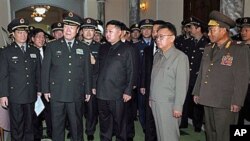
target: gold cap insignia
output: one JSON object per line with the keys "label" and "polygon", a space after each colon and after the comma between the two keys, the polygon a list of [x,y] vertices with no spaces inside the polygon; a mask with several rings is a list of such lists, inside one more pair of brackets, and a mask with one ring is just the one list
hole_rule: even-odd
{"label": "gold cap insignia", "polygon": [[146,18],[145,23],[149,23],[149,20],[147,19]]}
{"label": "gold cap insignia", "polygon": [[61,23],[56,24],[59,26],[57,27],[61,27],[62,26]]}
{"label": "gold cap insignia", "polygon": [[135,24],[135,27],[139,27],[139,25],[137,24]]}
{"label": "gold cap insignia", "polygon": [[219,26],[220,25],[217,21],[213,20],[210,20],[208,24],[210,26]]}

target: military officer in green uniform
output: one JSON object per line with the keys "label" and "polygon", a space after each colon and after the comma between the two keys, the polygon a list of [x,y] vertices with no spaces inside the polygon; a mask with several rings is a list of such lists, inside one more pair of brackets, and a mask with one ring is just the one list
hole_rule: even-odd
{"label": "military officer in green uniform", "polygon": [[68,117],[70,129],[72,136],[71,141],[83,141],[83,132],[82,105],[84,101],[89,101],[91,92],[91,77],[90,56],[90,52],[87,46],[83,43],[75,38],[82,22],[81,18],[75,14],[69,12],[67,16],[63,20],[64,23],[63,32],[64,37],[60,39],[50,42],[47,46],[45,52],[44,59],[42,65],[42,91],[44,94],[47,101],[50,101],[51,106],[52,128],[52,141],[64,141],[65,127],[66,116]]}
{"label": "military officer in green uniform", "polygon": [[33,121],[34,109],[34,104],[37,98],[37,95],[40,94],[40,71],[41,67],[40,60],[40,54],[38,49],[27,44],[28,30],[28,21],[22,18],[13,19],[8,26],[13,34],[14,42],[2,50],[0,57],[0,92],[1,90],[0,96],[1,106],[5,108],[9,109],[10,116],[11,136],[11,141],[33,141],[34,139]]}
{"label": "military officer in green uniform", "polygon": [[[83,43],[85,43],[89,48],[91,52],[91,59],[92,69],[95,70],[96,68],[96,61],[98,57],[98,55],[100,44],[96,42],[93,40],[95,33],[95,28],[97,28],[97,21],[91,18],[85,18],[81,27],[82,27],[83,35]],[[94,89],[93,91],[93,95],[94,94],[91,98],[90,101],[85,103],[86,106],[85,109],[86,125],[86,129],[87,139],[90,141],[90,140],[94,140],[94,135],[93,137],[96,127],[96,125],[98,121],[98,113],[96,95],[95,97],[96,93]],[[97,79],[93,79],[93,84],[95,85],[96,82],[94,81]]]}
{"label": "military officer in green uniform", "polygon": [[247,91],[249,76],[248,48],[243,44],[238,44],[232,41],[229,36],[229,29],[235,27],[235,22],[228,17],[217,11],[212,11],[209,16],[210,20],[208,24],[209,27],[209,31],[208,35],[210,39],[211,43],[206,46],[203,55],[202,61],[200,67],[199,73],[197,79],[193,92],[194,98],[194,102],[199,104],[204,105],[205,117],[205,121],[206,141],[229,141],[230,134],[229,132],[229,128],[231,124],[237,124],[238,114],[244,102]]}

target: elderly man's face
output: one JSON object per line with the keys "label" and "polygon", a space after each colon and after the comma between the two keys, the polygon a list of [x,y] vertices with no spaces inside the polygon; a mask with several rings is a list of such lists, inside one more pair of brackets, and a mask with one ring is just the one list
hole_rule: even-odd
{"label": "elderly man's face", "polygon": [[174,41],[175,37],[171,31],[167,28],[163,28],[159,30],[158,29],[156,40],[157,45],[161,50],[165,51],[169,49],[169,48],[173,46]]}

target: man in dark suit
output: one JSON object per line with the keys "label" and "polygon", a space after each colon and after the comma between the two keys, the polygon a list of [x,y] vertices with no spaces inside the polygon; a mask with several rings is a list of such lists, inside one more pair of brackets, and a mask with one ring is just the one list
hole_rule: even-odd
{"label": "man in dark suit", "polygon": [[11,141],[33,141],[34,139],[33,123],[34,107],[34,103],[36,100],[38,94],[41,94],[40,87],[40,71],[41,67],[39,50],[27,44],[28,28],[28,20],[21,18],[16,19],[12,20],[8,27],[10,28],[13,33],[14,41],[11,45],[9,45],[1,52],[0,59],[0,80],[1,92],[0,94],[1,106],[9,109],[10,115],[11,137]]}
{"label": "man in dark suit", "polygon": [[217,11],[212,11],[209,16],[210,20],[208,24],[209,28],[209,32],[208,34],[209,38],[212,43],[207,45],[205,48],[202,59],[199,72],[193,92],[194,98],[194,102],[199,104],[204,105],[205,117],[205,121],[206,141],[228,141],[230,136],[230,124],[237,124],[238,119],[238,115],[241,107],[243,106],[247,90],[249,78],[249,73],[248,48],[246,45],[233,42],[230,38],[229,33],[229,29],[235,27],[235,22],[228,17]]}
{"label": "man in dark suit", "polygon": [[[98,51],[99,53],[100,44],[98,43],[93,40],[95,33],[95,28],[97,28],[97,21],[91,18],[86,18],[83,20],[83,24],[81,26],[82,30],[83,42],[87,46],[88,46],[91,52],[91,62],[92,70],[95,71],[96,71],[97,67],[96,65],[96,61],[98,58]],[[93,141],[94,139],[94,132],[95,134],[96,127],[98,120],[98,113],[96,96],[96,92],[97,91],[93,90],[93,94],[89,102],[85,102],[85,106],[84,113],[86,120],[86,124],[85,122],[86,127],[86,131],[84,132],[88,135],[87,136],[88,141]],[[96,83],[96,81],[94,78],[93,80],[93,85],[97,84]]]}
{"label": "man in dark suit", "polygon": [[65,120],[67,115],[69,121],[70,131],[72,135],[72,141],[83,141],[83,128],[82,109],[82,105],[84,101],[89,101],[91,92],[91,77],[90,56],[90,52],[87,46],[80,41],[75,38],[82,22],[81,18],[75,14],[69,12],[67,16],[63,19],[64,25],[63,31],[64,37],[60,39],[51,42],[46,46],[45,54],[42,65],[42,91],[44,94],[47,101],[50,101],[51,106],[52,128],[52,141],[63,141],[65,133]]}
{"label": "man in dark suit", "polygon": [[112,140],[113,131],[115,130],[116,140],[127,140],[126,127],[127,121],[126,117],[127,115],[125,103],[129,101],[131,97],[134,81],[134,65],[132,47],[130,47],[126,44],[120,41],[122,27],[121,22],[114,20],[107,22],[106,29],[106,38],[109,43],[105,50],[100,49],[99,58],[99,72],[97,82],[97,91],[98,107],[100,123],[100,137],[102,141],[108,141]]}
{"label": "man in dark suit", "polygon": [[[47,136],[48,138],[52,138],[52,127],[51,114],[50,103],[45,100],[44,95],[40,94],[42,95],[38,95],[38,97],[40,97],[44,104],[45,108],[43,112],[39,115],[37,116],[36,114],[34,117],[34,125],[35,137],[35,141],[40,141],[43,137],[43,130],[42,121],[45,119],[46,124],[47,128],[46,127]],[[38,28],[34,28],[30,33],[32,43],[31,41],[31,45],[32,44],[38,49],[39,49],[41,59],[41,63],[44,57],[45,45],[45,33],[42,29]]]}
{"label": "man in dark suit", "polygon": [[[250,52],[250,17],[244,17],[242,18],[241,19],[241,20],[239,24],[239,26],[241,29],[240,35],[242,39],[243,43],[245,43],[248,47]],[[238,124],[243,125],[245,124],[244,120],[250,121],[250,83],[249,81],[247,95],[245,100],[244,105],[241,110],[239,114],[239,117]],[[250,53],[249,56],[250,58]],[[236,21],[237,23],[237,20]]]}

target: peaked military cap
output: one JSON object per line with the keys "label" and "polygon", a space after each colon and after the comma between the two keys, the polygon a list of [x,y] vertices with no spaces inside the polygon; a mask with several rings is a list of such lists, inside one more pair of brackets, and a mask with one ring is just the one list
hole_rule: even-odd
{"label": "peaked military cap", "polygon": [[83,24],[80,26],[83,28],[92,28],[93,29],[97,28],[97,21],[91,18],[86,18],[83,20]]}
{"label": "peaked military cap", "polygon": [[72,12],[68,12],[66,16],[64,17],[63,22],[64,24],[69,25],[76,26],[80,26],[82,24],[82,20],[80,16],[77,15]]}
{"label": "peaked military cap", "polygon": [[51,30],[52,32],[58,30],[63,30],[63,23],[61,22],[55,22],[57,23],[53,23],[51,26]]}
{"label": "peaked military cap", "polygon": [[243,26],[250,26],[250,17],[245,17],[241,19],[241,25],[240,23],[241,28]]}
{"label": "peaked military cap", "polygon": [[205,27],[205,23],[201,20],[193,16],[192,16],[186,21],[186,25],[188,25],[192,24],[202,27],[200,26]]}
{"label": "peaked military cap", "polygon": [[8,28],[8,30],[11,32],[13,32],[18,29],[19,30],[24,30],[28,31],[29,29],[29,23],[27,19],[23,18],[17,18],[13,20],[9,23]]}
{"label": "peaked military cap", "polygon": [[136,30],[140,31],[139,24],[134,24],[130,26],[130,31],[132,31]]}
{"label": "peaked military cap", "polygon": [[139,24],[140,29],[141,28],[146,27],[152,27],[154,22],[152,19],[143,19],[145,20],[141,20]]}
{"label": "peaked military cap", "polygon": [[236,26],[239,26],[237,27],[241,26],[242,18],[238,18],[234,21],[236,22]]}
{"label": "peaked military cap", "polygon": [[217,11],[212,11],[209,15],[210,22],[209,20],[208,26],[218,26],[223,27],[228,29],[232,28],[236,26],[236,24],[232,19],[225,15]]}

